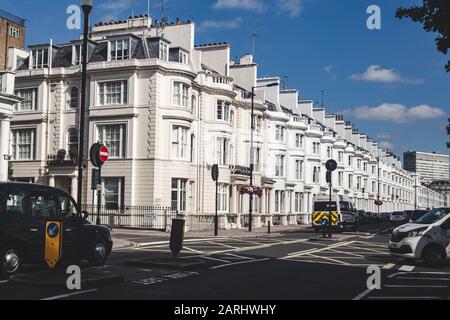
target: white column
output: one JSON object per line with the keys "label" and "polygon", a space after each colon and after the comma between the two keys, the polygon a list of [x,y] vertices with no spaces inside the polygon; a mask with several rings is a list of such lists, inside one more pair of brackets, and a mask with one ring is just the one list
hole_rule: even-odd
{"label": "white column", "polygon": [[9,117],[5,118],[0,118],[0,181],[8,181],[8,161],[5,156],[9,155],[10,128],[10,118]]}
{"label": "white column", "polygon": [[[77,195],[78,181],[77,176],[72,176],[71,179],[71,194],[74,199],[77,199]],[[80,206],[83,204],[79,204]]]}

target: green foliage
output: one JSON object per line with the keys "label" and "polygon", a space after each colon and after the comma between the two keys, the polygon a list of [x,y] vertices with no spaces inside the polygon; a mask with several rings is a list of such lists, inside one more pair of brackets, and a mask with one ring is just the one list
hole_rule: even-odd
{"label": "green foliage", "polygon": [[[450,48],[450,0],[423,0],[423,6],[416,6],[408,8],[399,8],[396,13],[397,18],[401,19],[406,17],[416,22],[420,22],[426,32],[433,32],[437,33],[436,44],[438,50],[444,54],[446,54]],[[450,72],[450,59],[445,67],[447,72]]]}

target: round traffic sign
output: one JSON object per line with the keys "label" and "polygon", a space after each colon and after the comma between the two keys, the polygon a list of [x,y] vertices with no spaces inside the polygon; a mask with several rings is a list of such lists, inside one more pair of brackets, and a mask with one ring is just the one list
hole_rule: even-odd
{"label": "round traffic sign", "polygon": [[334,160],[332,159],[327,161],[325,166],[328,171],[335,171],[337,168],[337,162]]}
{"label": "round traffic sign", "polygon": [[108,160],[109,156],[109,151],[107,147],[103,146],[101,146],[99,152],[99,157],[100,161],[102,161],[104,163]]}
{"label": "round traffic sign", "polygon": [[58,224],[54,223],[50,223],[47,228],[47,233],[50,238],[56,238],[59,234],[59,228]]}

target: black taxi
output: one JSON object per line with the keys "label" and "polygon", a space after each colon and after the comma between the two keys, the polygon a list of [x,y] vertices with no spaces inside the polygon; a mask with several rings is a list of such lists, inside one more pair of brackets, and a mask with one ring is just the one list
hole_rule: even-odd
{"label": "black taxi", "polygon": [[88,214],[81,211],[78,205],[68,193],[62,190],[37,184],[17,183],[0,183],[0,272],[7,276],[19,272],[23,264],[36,264],[45,263],[44,258],[46,230],[47,221],[60,221],[62,226],[61,243],[61,261],[69,261],[78,263],[82,260],[86,260],[92,265],[99,266],[104,264],[111,252],[112,246],[111,230],[106,227],[95,225],[86,219]]}

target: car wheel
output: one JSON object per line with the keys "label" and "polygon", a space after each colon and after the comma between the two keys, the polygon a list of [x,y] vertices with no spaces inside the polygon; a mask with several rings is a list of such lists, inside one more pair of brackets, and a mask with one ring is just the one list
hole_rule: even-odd
{"label": "car wheel", "polygon": [[446,257],[443,252],[443,251],[440,247],[435,245],[426,246],[422,254],[422,259],[424,260],[425,264],[432,267],[436,267],[442,265]]}
{"label": "car wheel", "polygon": [[0,270],[2,274],[9,276],[19,273],[23,265],[23,257],[20,250],[12,247],[2,251],[1,259],[1,270]]}
{"label": "car wheel", "polygon": [[93,266],[102,266],[106,262],[107,256],[107,246],[106,241],[102,238],[100,238],[96,241],[95,241],[91,249],[90,256],[88,260],[90,265]]}

